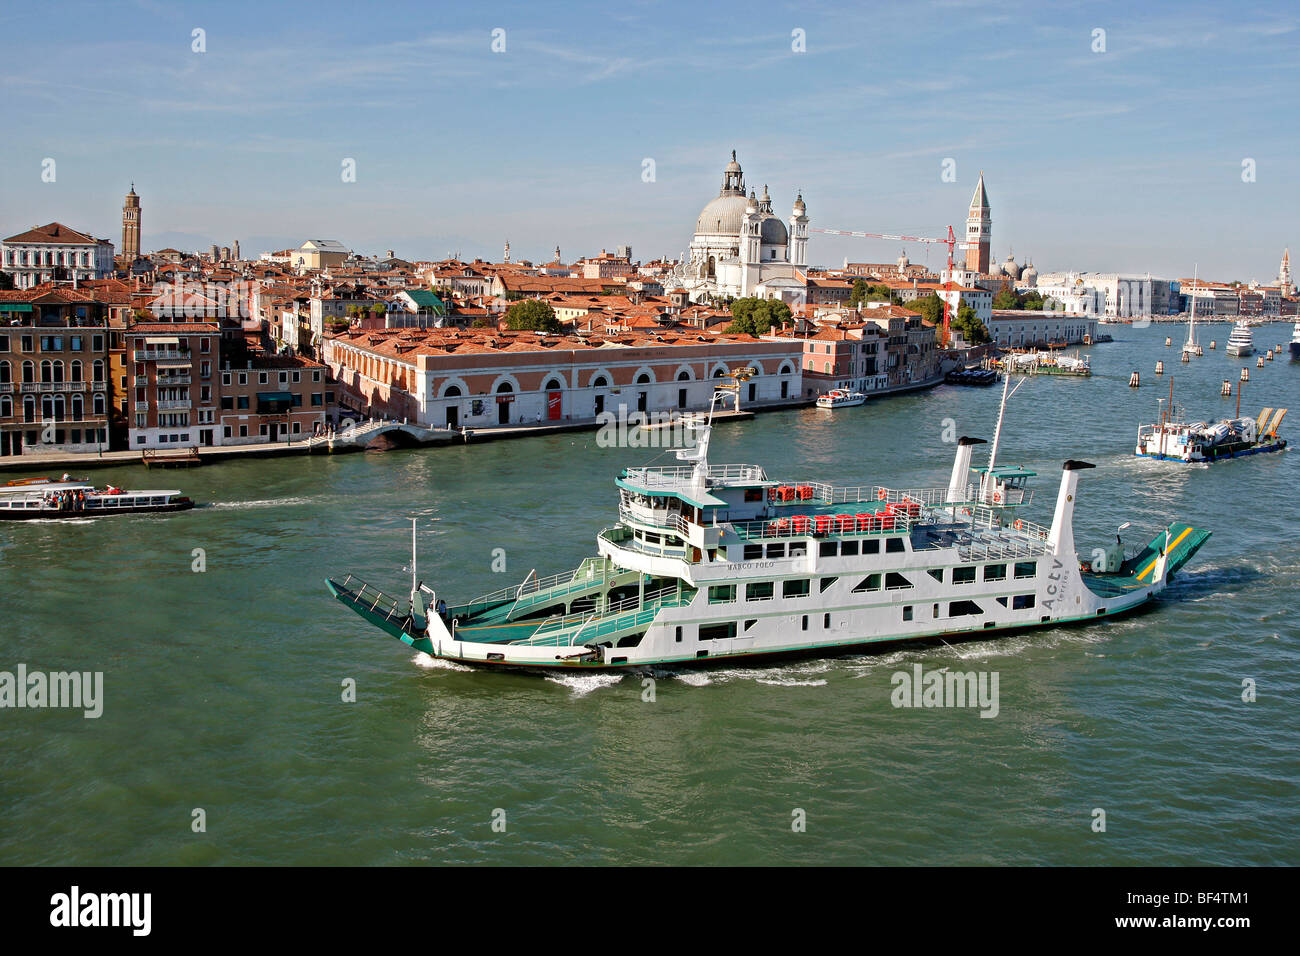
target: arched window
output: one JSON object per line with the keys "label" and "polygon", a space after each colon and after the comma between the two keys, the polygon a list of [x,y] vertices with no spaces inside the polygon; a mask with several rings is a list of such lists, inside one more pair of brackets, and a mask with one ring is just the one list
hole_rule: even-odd
{"label": "arched window", "polygon": [[71,398],[70,404],[71,408],[71,421],[81,421],[83,417],[83,400],[82,396],[78,394],[74,394]]}
{"label": "arched window", "polygon": [[721,367],[714,370],[713,377],[716,378],[722,378],[726,374],[726,370]]}
{"label": "arched window", "polygon": [[36,419],[36,413],[35,398],[32,396],[25,396],[23,400],[24,410],[24,423],[33,423]]}
{"label": "arched window", "polygon": [[7,418],[12,417],[13,413],[12,399],[8,396],[0,396],[0,418]]}
{"label": "arched window", "polygon": [[779,374],[790,374],[793,372],[793,368],[788,361],[782,364]]}
{"label": "arched window", "polygon": [[457,385],[452,385],[447,387],[444,393],[444,397],[449,398],[460,397],[462,394],[461,389]]}
{"label": "arched window", "polygon": [[74,360],[71,364],[70,369],[70,381],[74,383],[81,383],[83,380],[83,369],[82,362],[78,360]]}
{"label": "arched window", "polygon": [[691,376],[689,372],[684,370],[678,374],[677,379],[679,381],[691,381]]}
{"label": "arched window", "polygon": [[554,378],[549,378],[543,390],[550,391],[561,390],[563,387],[563,383]]}
{"label": "arched window", "polygon": [[96,417],[105,415],[105,398],[103,394],[97,393],[93,397],[93,413]]}
{"label": "arched window", "polygon": [[650,376],[646,373],[642,373],[637,377],[636,382],[638,384],[646,384],[650,383]]}
{"label": "arched window", "polygon": [[9,361],[0,361],[0,384],[10,384],[12,380],[11,377],[11,367]]}
{"label": "arched window", "polygon": [[64,381],[65,371],[64,363],[61,361],[53,361],[53,381],[57,383],[61,383]]}
{"label": "arched window", "polygon": [[104,361],[98,359],[93,362],[92,369],[92,375],[94,383],[102,383],[104,380]]}
{"label": "arched window", "polygon": [[41,379],[41,383],[49,383],[53,382],[53,362],[49,360],[43,360],[40,367]]}
{"label": "arched window", "polygon": [[510,393],[514,391],[512,384],[509,382],[502,382],[496,389],[496,393]]}
{"label": "arched window", "polygon": [[604,375],[597,375],[592,382],[592,388],[601,388],[608,387],[608,381]]}

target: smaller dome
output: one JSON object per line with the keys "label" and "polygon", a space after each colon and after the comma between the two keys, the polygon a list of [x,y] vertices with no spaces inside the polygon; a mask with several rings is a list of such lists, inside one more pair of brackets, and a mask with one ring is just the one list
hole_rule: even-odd
{"label": "smaller dome", "polygon": [[797,196],[793,209],[796,216],[802,216],[806,214],[806,206],[802,198],[801,192]]}
{"label": "smaller dome", "polygon": [[766,216],[761,222],[761,240],[763,244],[784,246],[788,244],[788,231],[780,219],[774,216]]}

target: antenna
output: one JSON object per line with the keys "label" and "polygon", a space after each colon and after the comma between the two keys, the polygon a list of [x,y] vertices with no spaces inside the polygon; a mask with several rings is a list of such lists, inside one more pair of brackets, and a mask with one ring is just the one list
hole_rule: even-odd
{"label": "antenna", "polygon": [[992,473],[996,460],[1007,402],[1028,379],[1023,376],[1014,388],[1009,390],[1010,374],[1004,374],[1004,390],[1000,405],[998,418],[993,439],[990,448],[989,462],[983,484],[982,492],[987,495],[992,479]]}
{"label": "antenna", "polygon": [[412,524],[412,536],[411,540],[412,544],[411,571],[411,590],[413,600],[417,587],[417,551],[416,538],[417,518],[413,517],[411,520]]}

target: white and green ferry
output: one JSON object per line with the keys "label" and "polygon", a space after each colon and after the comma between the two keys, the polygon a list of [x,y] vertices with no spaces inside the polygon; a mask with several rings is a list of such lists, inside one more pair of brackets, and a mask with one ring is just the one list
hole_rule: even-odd
{"label": "white and green ferry", "polygon": [[531,574],[520,584],[453,605],[415,577],[414,531],[410,598],[393,598],[351,575],[326,582],[335,597],[376,627],[432,657],[474,665],[582,670],[724,663],[759,657],[853,653],[907,641],[972,639],[1016,630],[1109,618],[1132,611],[1154,599],[1211,534],[1180,523],[1163,528],[1142,549],[1127,555],[1119,539],[1081,561],[1074,548],[1073,517],[1079,478],[1092,464],[1066,460],[1050,527],[1019,516],[1032,501],[1031,470],[996,465],[1001,414],[986,467],[972,468],[972,453],[983,439],[961,438],[947,487],[910,490],[874,485],[840,487],[813,480],[779,481],[754,464],[709,464],[710,421],[690,423],[696,447],[676,452],[681,466],[628,468],[618,478],[620,521],[598,533],[597,553],[569,572],[540,579]]}

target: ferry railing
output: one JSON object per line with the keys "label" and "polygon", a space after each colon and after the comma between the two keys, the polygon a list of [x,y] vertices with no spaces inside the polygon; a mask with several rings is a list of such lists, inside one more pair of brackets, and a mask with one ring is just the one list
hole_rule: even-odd
{"label": "ferry railing", "polygon": [[[787,538],[865,538],[907,534],[915,527],[930,520],[929,515],[924,512],[913,518],[904,514],[881,515],[864,528],[862,521],[855,521],[852,529],[833,520],[836,516],[809,516],[808,526],[802,530],[796,530],[790,526],[780,527],[776,519],[749,521],[731,521],[727,526],[739,537],[745,540]],[[817,530],[816,517],[831,518],[830,526],[824,530]],[[779,519],[784,522],[790,519]]]}
{"label": "ferry railing", "polygon": [[363,581],[349,573],[340,584],[340,589],[349,593],[352,600],[359,606],[365,607],[373,613],[382,614],[385,620],[404,619],[409,618],[409,611],[402,608],[398,601],[379,590],[368,585]]}
{"label": "ferry railing", "polygon": [[[694,466],[647,466],[624,469],[624,480],[648,487],[664,487],[689,482],[694,476]],[[751,481],[768,481],[765,471],[761,466],[749,464],[722,464],[708,466],[707,477],[711,479],[727,479]]]}
{"label": "ferry railing", "polygon": [[675,531],[686,537],[689,532],[689,524],[679,512],[666,511],[661,515],[649,514],[638,512],[621,505],[619,511],[619,515],[621,520],[650,527]]}
{"label": "ferry railing", "polygon": [[580,636],[586,633],[589,626],[596,622],[596,632],[587,635],[588,639],[609,632],[619,630],[626,626],[622,619],[631,616],[648,615],[651,620],[661,607],[686,605],[693,599],[695,592],[683,593],[674,585],[615,602],[589,613],[552,617],[545,622],[527,638],[513,643],[528,645],[546,643],[558,633],[577,627],[569,642],[577,645]]}

